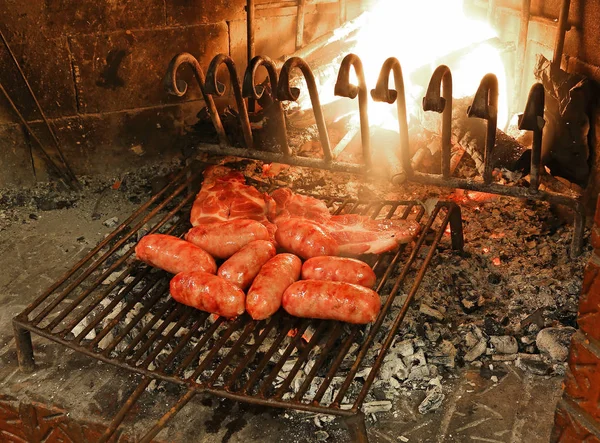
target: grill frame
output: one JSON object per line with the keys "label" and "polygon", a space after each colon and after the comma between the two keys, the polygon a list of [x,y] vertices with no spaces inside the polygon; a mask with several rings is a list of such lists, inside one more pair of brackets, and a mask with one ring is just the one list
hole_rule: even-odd
{"label": "grill frame", "polygon": [[[199,182],[201,171],[193,172],[189,164],[162,190],[145,203],[45,292],[13,319],[19,363],[21,369],[31,371],[35,367],[31,337],[33,333],[101,361],[145,376],[116,417],[104,438],[109,438],[152,380],[177,383],[188,388],[177,404],[162,417],[142,441],[149,441],[196,393],[207,393],[252,404],[335,415],[354,420],[362,415],[360,409],[441,240],[449,228],[453,250],[462,250],[463,242],[460,208],[455,203],[439,202],[429,216],[418,203],[389,201],[367,202],[354,199],[324,198],[328,206],[337,205],[337,213],[355,212],[362,205],[368,206],[358,213],[367,213],[374,207],[373,218],[389,205],[386,218],[394,216],[400,208],[405,208],[401,218],[414,217],[423,228],[413,246],[401,245],[397,252],[377,257],[372,266],[379,274],[377,290],[380,295],[397,270],[401,270],[375,322],[369,326],[359,325],[348,326],[340,322],[306,319],[294,319],[281,311],[266,321],[254,321],[246,314],[231,322],[219,317],[203,334],[174,373],[166,371],[202,326],[209,321],[209,314],[177,303],[169,298],[160,307],[156,304],[168,294],[168,275],[165,271],[155,272],[148,266],[139,262],[128,263],[134,248],[125,246],[149,221],[162,214],[148,232],[177,233],[189,223],[188,209],[195,195],[191,184]],[[350,407],[342,407],[343,401],[377,334],[385,332],[385,339],[370,372],[359,391],[351,396]],[[331,404],[323,405],[321,401],[353,344],[362,336],[363,340],[355,360]],[[329,338],[302,383],[299,392],[291,399],[283,399],[295,377],[304,366],[311,351],[321,343],[320,334]],[[231,389],[241,374],[252,370],[248,364],[255,361],[261,338],[270,336],[275,330],[281,340],[273,343],[256,368],[243,389]],[[413,271],[416,275],[401,309],[388,330],[382,327],[394,300]],[[222,385],[216,383],[255,329],[259,332],[256,342]],[[195,360],[220,327],[228,326],[191,378],[180,375]],[[207,380],[196,380],[212,363],[209,358],[216,355],[237,330],[241,334]],[[126,336],[153,308],[157,309],[152,318],[118,356],[111,355]],[[149,368],[161,352],[191,320],[193,325],[163,361],[164,367]],[[298,353],[296,362],[285,380],[272,392],[273,382],[288,359],[294,352]],[[285,346],[285,350],[274,368],[267,368],[273,354],[282,350],[288,331],[298,326],[298,333]],[[304,401],[307,391],[320,370],[328,367],[328,371],[315,394]],[[84,338],[118,307],[118,311],[95,337],[85,343]],[[105,349],[96,347],[118,324],[124,327]],[[145,307],[128,322],[127,313],[147,296]],[[317,328],[308,344],[303,342],[302,334],[311,324]],[[139,296],[126,297],[139,284],[144,284]],[[87,325],[74,336],[73,329],[86,319]],[[118,270],[120,275],[107,284],[101,284]],[[96,310],[103,300],[111,300],[98,314]],[[112,294],[121,282],[125,287],[117,295]],[[262,383],[256,394],[248,387]],[[83,284],[89,279],[95,281],[89,288]],[[358,420],[358,429],[364,428],[364,421]],[[165,226],[177,217],[173,226]],[[174,327],[164,332],[172,322]]]}

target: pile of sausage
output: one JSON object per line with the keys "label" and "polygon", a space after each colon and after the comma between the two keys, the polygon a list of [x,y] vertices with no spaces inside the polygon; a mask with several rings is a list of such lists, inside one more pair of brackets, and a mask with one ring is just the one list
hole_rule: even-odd
{"label": "pile of sausage", "polygon": [[[178,302],[231,319],[246,312],[255,320],[267,319],[282,307],[290,314],[298,317],[328,319],[360,324],[372,322],[378,315],[381,304],[378,294],[371,289],[375,283],[375,274],[367,264],[356,259],[331,256],[321,256],[308,259],[303,263],[298,256],[288,253],[277,254],[275,244],[269,240],[269,234],[260,222],[243,219],[196,226],[189,231],[184,239],[161,234],[153,234],[144,236],[135,248],[137,258],[151,265],[175,274],[170,283],[170,295]],[[215,259],[224,260],[218,268]]]}
{"label": "pile of sausage", "polygon": [[[375,220],[366,216],[353,214],[331,215],[327,206],[320,200],[282,188],[266,194],[247,184],[244,175],[223,166],[211,166],[204,171],[204,182],[195,200],[190,216],[192,227],[183,239],[159,234],[146,235],[136,246],[137,259],[174,274],[170,287],[172,297],[181,303],[231,319],[247,311],[254,319],[266,319],[282,307],[290,314],[301,317],[341,320],[352,323],[369,323],[377,317],[381,305],[379,295],[371,289],[375,283],[375,275],[368,265],[358,260],[339,256],[383,253],[412,240],[420,228],[416,222],[404,220]],[[278,249],[286,252],[277,254]],[[218,268],[216,260],[222,263]]]}

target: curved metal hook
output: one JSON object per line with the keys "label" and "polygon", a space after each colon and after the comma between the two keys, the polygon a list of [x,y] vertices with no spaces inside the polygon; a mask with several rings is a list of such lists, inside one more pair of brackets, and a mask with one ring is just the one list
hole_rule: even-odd
{"label": "curved metal hook", "polygon": [[297,100],[300,92],[298,88],[294,88],[290,87],[290,73],[295,68],[299,68],[306,79],[311,102],[315,116],[325,161],[332,162],[332,156],[328,133],[320,101],[315,79],[311,69],[307,63],[302,59],[298,57],[292,57],[284,63],[281,69],[277,90],[277,98],[280,100]]}
{"label": "curved metal hook", "polygon": [[533,140],[531,157],[530,178],[530,191],[534,193],[538,191],[540,182],[541,158],[543,128],[545,124],[544,116],[545,96],[544,86],[540,83],[535,83],[530,90],[524,113],[519,115],[518,129],[533,131]]}
{"label": "curved metal hook", "polygon": [[[404,85],[402,71],[400,63],[396,58],[390,57],[383,64],[375,89],[371,90],[371,96],[376,101],[390,103],[397,102],[397,106],[400,140],[400,152],[401,164],[394,165],[395,171],[392,171],[392,182],[398,184],[402,183],[412,176],[412,169],[409,149],[408,126]],[[390,73],[393,72],[396,90],[388,89]],[[392,160],[396,157],[394,154]]]}
{"label": "curved metal hook", "polygon": [[244,98],[242,96],[242,92],[235,64],[230,56],[223,54],[218,54],[212,60],[207,71],[206,82],[206,88],[207,94],[221,96],[225,93],[225,86],[217,80],[217,71],[223,62],[227,67],[230,76],[230,80],[233,90],[245,144],[247,148],[253,148],[253,138],[250,126],[247,108]]}
{"label": "curved metal hook", "polygon": [[[257,90],[256,79],[256,75],[259,67],[263,66],[266,69],[271,87],[272,94],[275,95],[278,85],[278,75],[276,65],[269,57],[263,56],[254,56],[250,62],[245,72],[243,81],[242,92],[242,96],[258,100],[263,96],[264,88]],[[277,122],[278,132],[277,137],[281,148],[281,152],[289,157],[292,153],[288,143],[286,126],[284,113],[280,101],[273,97],[273,106],[275,106],[275,114],[279,121]]]}
{"label": "curved metal hook", "polygon": [[[363,158],[368,170],[371,169],[372,165],[370,139],[370,131],[368,115],[368,99],[367,88],[362,61],[356,54],[348,54],[341,62],[340,68],[334,90],[334,95],[354,99],[358,94],[361,135]],[[359,85],[357,86],[350,83],[350,68],[354,66]]]}
{"label": "curved metal hook", "polygon": [[452,106],[452,75],[450,69],[445,65],[439,65],[436,69],[431,77],[425,97],[423,99],[423,107],[424,111],[433,111],[439,113],[443,113],[442,120],[442,153],[441,164],[442,176],[445,178],[450,178],[451,142]]}
{"label": "curved metal hook", "polygon": [[217,133],[220,146],[229,146],[229,142],[213,99],[211,95],[207,93],[205,86],[205,80],[204,73],[197,59],[192,55],[188,53],[180,53],[174,57],[170,62],[167,71],[163,80],[164,87],[168,93],[180,97],[184,96],[187,91],[187,82],[177,79],[177,72],[180,66],[184,64],[190,65],[193,71],[203,97],[209,111],[210,118]]}
{"label": "curved metal hook", "polygon": [[487,120],[487,128],[484,157],[484,172],[483,177],[485,185],[492,183],[492,172],[493,168],[491,156],[492,151],[495,145],[497,124],[498,100],[498,81],[496,76],[490,73],[484,76],[474,97],[472,104],[467,111],[468,117],[475,117]]}

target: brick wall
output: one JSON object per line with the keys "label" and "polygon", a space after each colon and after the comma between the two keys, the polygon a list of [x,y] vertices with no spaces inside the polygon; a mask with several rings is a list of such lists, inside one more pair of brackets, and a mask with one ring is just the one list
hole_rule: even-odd
{"label": "brick wall", "polygon": [[[47,116],[51,119],[66,157],[77,174],[119,173],[132,167],[168,159],[178,154],[172,143],[186,125],[194,122],[196,113],[203,103],[197,85],[192,81],[190,71],[182,74],[189,79],[190,90],[183,99],[169,96],[163,91],[162,80],[169,61],[178,52],[186,51],[196,56],[205,70],[214,54],[229,53],[243,70],[246,63],[246,41],[245,0],[27,0],[0,0],[0,28],[8,40]],[[32,185],[36,180],[48,180],[45,164],[38,155],[37,145],[27,136],[4,97],[0,94],[0,184]],[[256,11],[256,53],[275,57],[294,51],[296,25],[296,7]],[[50,150],[52,146],[40,117],[4,46],[0,44],[0,80],[36,133]],[[339,25],[339,7],[337,3],[307,5],[304,34],[306,43]],[[360,0],[347,1],[349,18],[360,13]]]}

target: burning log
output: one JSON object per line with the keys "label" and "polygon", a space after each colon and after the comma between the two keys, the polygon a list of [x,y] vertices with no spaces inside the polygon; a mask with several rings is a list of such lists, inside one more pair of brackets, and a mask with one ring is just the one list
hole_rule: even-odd
{"label": "burning log", "polygon": [[[486,132],[486,126],[485,121],[467,117],[467,109],[472,101],[472,96],[454,100],[454,108],[452,126],[452,143],[461,147],[473,160],[479,173],[483,175],[484,167],[484,152]],[[530,149],[520,143],[512,137],[501,130],[496,129],[496,144],[492,153],[492,165],[496,168],[504,168],[514,172],[520,171],[525,174],[529,173],[531,153]],[[442,129],[441,120],[438,115],[434,113],[421,111],[418,117],[419,122],[423,128],[437,136],[441,136]]]}

